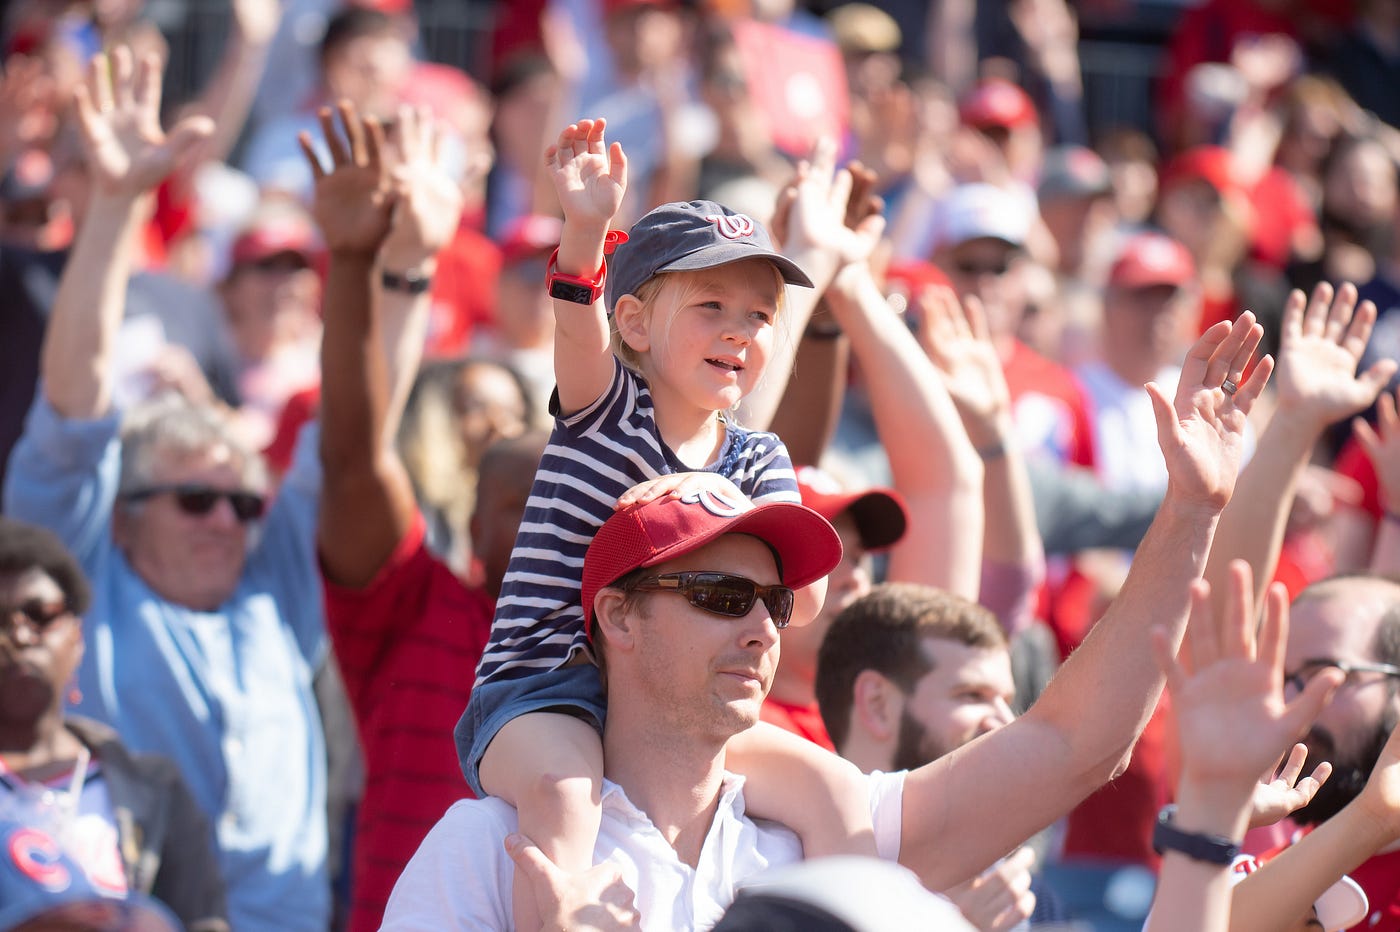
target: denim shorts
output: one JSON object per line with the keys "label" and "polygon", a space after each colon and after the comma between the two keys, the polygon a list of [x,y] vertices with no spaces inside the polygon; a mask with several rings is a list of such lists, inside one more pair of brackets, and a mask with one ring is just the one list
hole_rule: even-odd
{"label": "denim shorts", "polygon": [[599,668],[591,663],[581,663],[518,678],[486,681],[473,689],[468,706],[454,729],[454,738],[460,766],[467,781],[478,799],[486,795],[480,784],[479,766],[486,749],[502,727],[511,720],[527,713],[547,711],[576,716],[590,723],[601,734],[607,708]]}

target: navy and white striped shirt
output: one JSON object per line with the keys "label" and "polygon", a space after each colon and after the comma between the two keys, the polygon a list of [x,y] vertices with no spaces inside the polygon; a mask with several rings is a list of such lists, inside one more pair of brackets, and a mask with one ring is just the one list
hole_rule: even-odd
{"label": "navy and white striped shirt", "polygon": [[[497,603],[490,639],[477,672],[477,686],[486,681],[513,679],[560,667],[577,652],[589,652],[579,597],[584,558],[595,532],[613,512],[618,498],[636,484],[666,474],[695,470],[681,462],[662,440],[656,428],[651,397],[644,379],[614,359],[615,373],[607,390],[592,405],[568,417],[558,418],[536,475]],[[717,460],[703,469],[727,477],[753,501],[801,502],[794,473],[783,443],[772,433],[747,431],[727,422],[724,445]]]}

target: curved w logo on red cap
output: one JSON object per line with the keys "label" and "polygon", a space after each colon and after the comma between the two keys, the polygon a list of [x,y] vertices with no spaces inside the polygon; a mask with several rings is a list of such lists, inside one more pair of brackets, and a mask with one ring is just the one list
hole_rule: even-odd
{"label": "curved w logo on red cap", "polygon": [[732,518],[752,509],[752,504],[742,499],[737,501],[719,492],[706,489],[700,489],[689,493],[681,497],[679,501],[685,504],[699,504],[712,514],[719,517]]}
{"label": "curved w logo on red cap", "polygon": [[719,233],[727,239],[743,239],[753,236],[756,228],[755,222],[748,215],[738,214],[731,215],[709,215],[705,217],[706,220],[715,224]]}

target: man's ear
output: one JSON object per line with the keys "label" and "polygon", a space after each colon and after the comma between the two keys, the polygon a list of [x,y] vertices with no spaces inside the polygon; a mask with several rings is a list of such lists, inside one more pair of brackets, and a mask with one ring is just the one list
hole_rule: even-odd
{"label": "man's ear", "polygon": [[853,683],[852,715],[852,727],[859,727],[875,739],[881,741],[893,740],[897,735],[900,718],[904,705],[904,694],[887,678],[876,670],[867,669],[860,672]]}
{"label": "man's ear", "polygon": [[635,295],[627,294],[618,299],[613,310],[613,316],[620,337],[625,344],[635,352],[649,352],[651,348],[647,324],[650,312]]}
{"label": "man's ear", "polygon": [[622,590],[614,588],[603,588],[595,595],[593,614],[594,636],[607,638],[606,651],[610,654],[629,651],[635,643],[636,621],[634,615],[625,610],[625,595]]}

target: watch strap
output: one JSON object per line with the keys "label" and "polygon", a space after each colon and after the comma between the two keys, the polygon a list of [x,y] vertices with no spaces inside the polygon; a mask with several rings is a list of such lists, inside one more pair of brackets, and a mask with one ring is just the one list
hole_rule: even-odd
{"label": "watch strap", "polygon": [[1231,864],[1240,852],[1240,844],[1225,836],[1184,831],[1174,824],[1176,809],[1175,805],[1167,805],[1160,811],[1153,835],[1153,848],[1159,854],[1164,854],[1168,851],[1176,851],[1193,860],[1225,866]]}
{"label": "watch strap", "polygon": [[592,305],[604,294],[607,269],[606,258],[592,278],[559,272],[557,268],[558,251],[557,247],[550,257],[546,271],[546,286],[549,293],[554,298],[583,305]]}
{"label": "watch strap", "polygon": [[386,270],[381,271],[381,284],[386,289],[415,295],[427,292],[432,287],[432,276],[415,269],[411,269],[401,273],[397,273]]}

